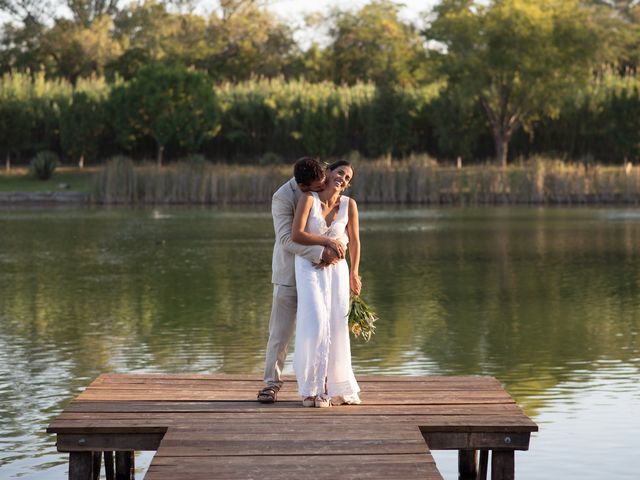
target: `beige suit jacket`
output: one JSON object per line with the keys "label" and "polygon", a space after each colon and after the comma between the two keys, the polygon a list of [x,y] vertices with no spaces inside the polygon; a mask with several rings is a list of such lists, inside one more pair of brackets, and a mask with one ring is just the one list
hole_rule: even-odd
{"label": "beige suit jacket", "polygon": [[272,283],[279,285],[295,286],[295,276],[294,261],[296,254],[314,263],[318,263],[321,259],[324,247],[319,245],[307,246],[295,243],[291,239],[292,224],[296,206],[302,193],[293,177],[278,189],[272,197],[272,215],[274,224],[275,238],[272,266]]}

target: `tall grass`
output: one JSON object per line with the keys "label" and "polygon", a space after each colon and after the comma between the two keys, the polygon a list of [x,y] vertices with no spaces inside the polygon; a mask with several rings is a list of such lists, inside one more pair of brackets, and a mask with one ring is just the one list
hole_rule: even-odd
{"label": "tall grass", "polygon": [[233,166],[208,162],[195,162],[181,161],[159,169],[153,161],[135,165],[133,161],[125,157],[115,157],[107,162],[105,166],[98,172],[92,196],[93,202],[109,204],[258,204],[270,201],[271,195],[289,175],[289,168],[281,166]]}
{"label": "tall grass", "polygon": [[[414,156],[402,161],[394,161],[388,158],[373,160],[354,159],[355,175],[353,185],[347,193],[361,203],[457,205],[532,204],[608,204],[613,203],[640,204],[640,168],[628,165],[624,167],[606,167],[598,165],[570,164],[557,160],[535,157],[503,169],[490,165],[459,168],[440,165],[428,156]],[[291,176],[291,168],[287,166],[232,166],[204,161],[182,161],[160,169],[151,162],[136,166],[130,159],[118,157],[109,161],[98,173],[92,198],[97,203],[116,204],[268,204],[274,191]]]}

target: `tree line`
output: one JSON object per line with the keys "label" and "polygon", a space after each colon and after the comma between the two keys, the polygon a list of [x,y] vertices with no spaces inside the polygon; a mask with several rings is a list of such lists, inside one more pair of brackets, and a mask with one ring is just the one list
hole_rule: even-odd
{"label": "tree line", "polygon": [[339,10],[308,17],[307,28],[321,28],[328,33],[328,43],[303,47],[295,41],[296,30],[255,0],[221,0],[211,13],[203,16],[190,1],[147,1],[122,5],[116,0],[67,0],[56,5],[34,0],[0,0],[0,9],[13,20],[3,26],[0,41],[0,72],[4,72],[0,94],[0,147],[6,158],[22,158],[41,148],[55,149],[69,158],[101,159],[124,150],[134,156],[169,156],[199,153],[218,158],[252,160],[294,156],[300,153],[338,155],[354,151],[369,156],[427,153],[443,158],[482,159],[492,155],[501,166],[517,156],[538,153],[611,162],[632,161],[640,156],[637,66],[640,58],[640,2],[633,0],[443,0],[423,16],[421,24],[401,19],[398,5],[390,0],[375,0],[357,10]]}

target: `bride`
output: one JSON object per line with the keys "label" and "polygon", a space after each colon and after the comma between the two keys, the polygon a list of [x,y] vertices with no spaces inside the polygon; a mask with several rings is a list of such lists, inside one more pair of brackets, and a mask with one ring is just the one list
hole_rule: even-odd
{"label": "bride", "polygon": [[[358,296],[361,289],[361,281],[358,273],[360,257],[359,222],[356,201],[341,194],[349,185],[353,177],[353,170],[349,162],[341,160],[328,166],[326,185],[324,191],[305,193],[299,200],[293,221],[291,238],[294,242],[305,245],[321,245],[332,248],[339,254],[340,260],[332,265],[315,265],[300,256],[295,257],[295,273],[298,298],[294,366],[299,392],[302,397],[304,406],[328,407],[332,404],[359,404],[359,388],[352,370],[347,316],[350,304],[350,292]],[[351,267],[350,272],[345,257],[348,243]]]}

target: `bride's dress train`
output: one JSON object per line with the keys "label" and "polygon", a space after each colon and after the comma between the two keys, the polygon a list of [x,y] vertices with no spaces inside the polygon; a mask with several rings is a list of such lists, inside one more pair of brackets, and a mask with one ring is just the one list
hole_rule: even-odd
{"label": "bride's dress train", "polygon": [[[298,301],[296,334],[294,358],[294,367],[300,395],[304,398],[326,394],[331,397],[333,404],[360,404],[358,393],[360,391],[352,369],[347,315],[350,303],[349,269],[346,260],[341,260],[337,264],[317,270],[309,261],[301,257],[295,257],[295,269]],[[331,225],[327,226],[321,210],[320,200],[317,194],[313,193],[314,200],[306,226],[306,232],[327,236],[338,239],[346,245],[348,241],[346,230],[348,218],[349,197],[341,196],[338,210]]]}

